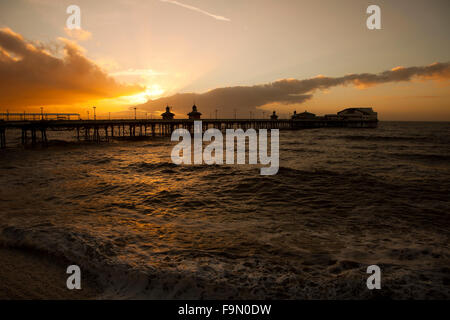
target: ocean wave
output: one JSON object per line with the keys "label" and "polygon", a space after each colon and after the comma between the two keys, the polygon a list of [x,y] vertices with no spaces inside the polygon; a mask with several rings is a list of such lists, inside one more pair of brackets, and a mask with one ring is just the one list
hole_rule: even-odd
{"label": "ocean wave", "polygon": [[397,158],[409,160],[420,161],[428,163],[434,163],[441,162],[447,165],[450,161],[450,154],[444,155],[446,154],[434,154],[426,153],[428,154],[420,153],[390,153],[390,156],[392,156]]}
{"label": "ocean wave", "polygon": [[164,169],[173,169],[179,166],[175,164],[170,162],[137,162],[131,164],[125,167],[127,168],[124,169],[131,169],[138,172],[145,172]]}
{"label": "ocean wave", "polygon": [[81,162],[82,164],[95,165],[101,165],[108,164],[115,160],[116,159],[113,159],[108,157],[104,157],[102,158],[88,159]]}
{"label": "ocean wave", "polygon": [[[178,251],[171,249],[168,253],[161,252],[164,257],[165,266],[148,264],[141,265],[120,258],[121,248],[126,248],[132,239],[99,239],[84,231],[60,229],[52,224],[40,224],[31,228],[8,226],[0,230],[0,243],[5,246],[16,248],[24,248],[63,258],[96,276],[97,280],[103,289],[103,294],[98,298],[129,299],[245,299],[281,298],[314,296],[310,291],[318,286],[311,280],[302,280],[303,288],[292,296],[286,294],[287,289],[292,295],[299,284],[290,266],[265,266],[258,257],[234,256],[220,250],[206,252],[196,249]],[[178,263],[171,263],[174,254],[189,257],[189,261],[184,260],[184,266],[178,267]],[[319,294],[319,289],[315,294]]]}
{"label": "ocean wave", "polygon": [[[360,260],[336,257],[327,253],[313,253],[294,254],[285,249],[279,250],[267,245],[264,248],[271,256],[262,256],[258,251],[251,255],[243,254],[233,254],[233,250],[226,250],[226,243],[222,249],[206,250],[193,247],[179,250],[172,248],[153,253],[153,257],[163,262],[141,264],[125,259],[121,255],[126,249],[129,257],[131,251],[130,244],[135,243],[135,239],[126,234],[117,236],[113,239],[95,237],[86,231],[60,228],[51,223],[43,223],[28,227],[8,225],[0,229],[0,244],[17,249],[26,248],[52,256],[64,258],[68,263],[80,266],[82,273],[88,271],[102,287],[102,294],[96,298],[103,299],[323,299],[388,298],[435,297],[448,299],[450,293],[448,289],[437,290],[448,272],[448,268],[437,269],[426,268],[417,273],[411,270],[409,265],[402,265],[400,269],[396,264],[379,261],[382,271],[390,276],[383,281],[385,290],[367,290],[364,276],[368,264]],[[408,260],[410,264],[423,258],[438,259],[438,251],[432,248],[422,250],[399,247],[388,251],[390,259]],[[253,246],[253,243],[242,243],[237,246],[238,252],[244,247]]]}
{"label": "ocean wave", "polygon": [[335,138],[356,141],[378,141],[382,142],[393,141],[419,141],[430,140],[430,137],[420,136],[391,136],[371,135],[347,135],[343,136],[339,136]]}
{"label": "ocean wave", "polygon": [[282,147],[280,151],[280,152],[284,152],[301,153],[305,153],[322,154],[326,152],[324,150],[320,150],[307,148],[287,148],[283,146]]}

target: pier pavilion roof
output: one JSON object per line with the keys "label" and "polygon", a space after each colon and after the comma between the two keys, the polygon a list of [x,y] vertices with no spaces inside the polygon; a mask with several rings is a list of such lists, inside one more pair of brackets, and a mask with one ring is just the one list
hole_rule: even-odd
{"label": "pier pavilion roof", "polygon": [[174,113],[170,112],[170,107],[168,106],[166,106],[166,111],[163,113],[161,115],[163,119],[170,120],[174,118]]}
{"label": "pier pavilion roof", "polygon": [[203,114],[197,111],[197,106],[194,104],[192,108],[192,111],[188,113],[189,119],[200,119],[200,116]]}

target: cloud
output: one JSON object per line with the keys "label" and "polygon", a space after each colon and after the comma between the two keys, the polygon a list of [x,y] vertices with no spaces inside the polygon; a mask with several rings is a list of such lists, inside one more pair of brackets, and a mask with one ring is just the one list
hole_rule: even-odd
{"label": "cloud", "polygon": [[177,1],[171,0],[159,0],[162,2],[170,3],[178,6],[192,10],[203,14],[211,17],[217,20],[223,21],[227,21],[227,22],[231,21],[231,20],[225,17],[217,15],[215,15],[199,8],[189,5],[181,3]]}
{"label": "cloud", "polygon": [[132,76],[151,77],[165,75],[165,73],[156,71],[151,69],[129,69],[125,70],[117,71],[110,74],[113,76]]}
{"label": "cloud", "polygon": [[92,37],[92,33],[86,30],[79,28],[81,29],[70,29],[66,27],[65,26],[64,30],[67,35],[72,38],[78,41],[84,41],[88,40]]}
{"label": "cloud", "polygon": [[66,104],[80,103],[95,99],[111,98],[135,94],[145,89],[136,85],[131,86],[119,83],[107,74],[93,62],[84,56],[83,49],[74,42],[63,38],[58,39],[63,45],[62,57],[53,56],[43,45],[37,46],[26,40],[20,35],[7,28],[1,28],[0,33],[0,105],[12,109],[25,106]]}
{"label": "cloud", "polygon": [[445,80],[450,79],[450,63],[434,63],[428,66],[410,67],[398,67],[376,74],[367,73],[355,74],[350,74],[340,77],[333,77],[319,76],[303,80],[293,79],[283,79],[271,83],[251,86],[241,86],[217,88],[204,93],[180,93],[170,96],[150,101],[137,107],[148,111],[160,110],[167,104],[173,106],[175,112],[184,113],[189,112],[194,100],[201,110],[207,113],[219,109],[225,117],[230,115],[236,108],[241,114],[254,111],[259,107],[274,103],[291,105],[300,104],[311,99],[315,90],[325,90],[337,86],[353,85],[359,88],[364,88],[390,82],[403,82],[415,79],[424,80]]}

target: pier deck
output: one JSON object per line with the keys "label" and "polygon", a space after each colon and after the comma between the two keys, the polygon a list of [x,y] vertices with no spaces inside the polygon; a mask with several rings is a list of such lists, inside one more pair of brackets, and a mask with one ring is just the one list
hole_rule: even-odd
{"label": "pier deck", "polygon": [[[6,148],[6,132],[10,129],[18,129],[22,131],[22,144],[26,145],[30,141],[33,146],[39,143],[45,146],[48,142],[47,135],[47,131],[75,131],[77,140],[81,139],[95,141],[107,140],[114,137],[157,136],[169,136],[175,129],[183,128],[192,132],[194,127],[194,119],[175,119],[171,120],[153,119],[114,119],[112,120],[9,120],[11,121],[0,120],[0,148]],[[311,128],[330,127],[368,127],[372,128],[377,126],[377,120],[337,120],[326,119],[322,117],[317,117],[314,119],[279,119],[275,120],[267,119],[201,119],[203,132],[210,128],[216,128],[221,130],[242,128],[244,131],[250,128],[257,129],[270,129],[291,130]]]}

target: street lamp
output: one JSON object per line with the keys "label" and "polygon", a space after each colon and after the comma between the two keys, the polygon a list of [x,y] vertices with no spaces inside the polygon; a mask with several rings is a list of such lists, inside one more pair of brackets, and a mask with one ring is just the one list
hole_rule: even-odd
{"label": "street lamp", "polygon": [[43,111],[43,107],[40,107],[41,113],[41,120],[44,120]]}
{"label": "street lamp", "polygon": [[87,112],[87,120],[89,120],[89,109]]}
{"label": "street lamp", "polygon": [[96,120],[96,108],[97,107],[93,106],[94,112],[94,120]]}
{"label": "street lamp", "polygon": [[134,115],[135,121],[137,119],[136,110],[138,108],[134,107]]}

